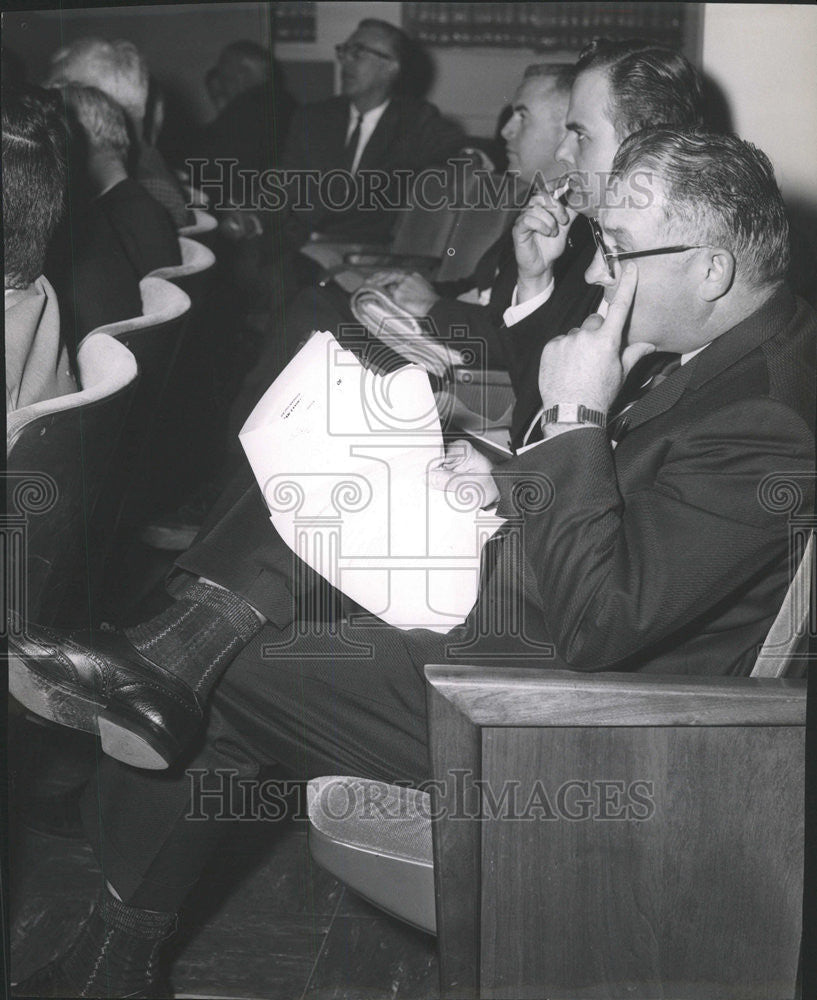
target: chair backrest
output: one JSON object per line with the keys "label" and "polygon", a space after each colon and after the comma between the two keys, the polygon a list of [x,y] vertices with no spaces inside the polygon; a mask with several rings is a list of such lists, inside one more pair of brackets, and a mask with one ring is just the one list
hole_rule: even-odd
{"label": "chair backrest", "polygon": [[204,192],[194,187],[188,183],[186,174],[182,171],[177,174],[180,179],[184,191],[188,198],[188,204],[190,207],[205,210],[209,208],[210,204],[209,196]]}
{"label": "chair backrest", "polygon": [[167,384],[181,341],[183,326],[191,304],[189,296],[174,284],[163,279],[149,276],[140,281],[143,309],[142,316],[103,327],[98,330],[114,337],[132,351],[139,365],[141,377],[125,426],[118,462],[118,474],[112,477],[111,495],[106,491],[102,503],[116,502],[119,512],[112,518],[115,526],[121,523],[135,523],[148,501],[144,491],[149,461],[149,449]]}
{"label": "chair backrest", "polygon": [[187,237],[180,236],[178,240],[182,263],[176,266],[160,268],[149,273],[148,277],[160,278],[172,282],[189,296],[194,306],[203,298],[204,290],[216,261],[215,255],[210,248]]}
{"label": "chair backrest", "polygon": [[7,415],[7,511],[20,522],[7,528],[21,532],[19,546],[7,551],[7,571],[17,583],[7,588],[10,606],[25,620],[46,624],[53,623],[65,596],[74,587],[80,587],[87,603],[92,581],[87,577],[89,522],[115,454],[137,383],[138,373],[136,358],[124,345],[103,333],[93,333],[84,339],[77,355],[81,391],[30,405]]}
{"label": "chair backrest", "polygon": [[751,674],[752,677],[771,677],[804,676],[806,660],[803,650],[813,632],[809,627],[810,616],[814,614],[813,603],[814,550],[815,546],[814,533],[811,531],[797,570],[793,577],[780,610],[765,640]]}
{"label": "chair backrest", "polygon": [[209,244],[214,237],[219,224],[215,217],[201,208],[193,208],[194,223],[180,228],[177,231],[180,237],[192,238],[196,239],[200,242]]}
{"label": "chair backrest", "polygon": [[455,280],[472,274],[481,257],[513,222],[517,215],[520,190],[515,176],[511,174],[499,175],[485,169],[481,164],[482,151],[472,151],[476,162],[464,176],[464,186],[459,208],[454,212],[446,250],[442,257],[436,277],[439,281]]}

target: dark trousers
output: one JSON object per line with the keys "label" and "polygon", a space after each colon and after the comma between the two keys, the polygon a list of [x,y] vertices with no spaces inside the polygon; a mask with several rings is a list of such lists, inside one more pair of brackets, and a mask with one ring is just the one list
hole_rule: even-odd
{"label": "dark trousers", "polygon": [[[341,623],[336,616],[359,611],[294,556],[274,532],[257,486],[240,476],[220,501],[199,541],[177,562],[180,571],[213,580],[249,601],[270,621],[230,665],[210,698],[206,726],[197,745],[168,771],[140,771],[105,758],[89,785],[83,801],[83,820],[105,875],[125,901],[149,909],[176,910],[230,825],[235,803],[224,806],[224,794],[201,797],[201,791],[255,779],[265,765],[276,764],[291,777],[303,779],[324,774],[347,774],[417,783],[429,776],[423,664],[443,661],[449,636],[420,629],[405,631],[386,626],[369,616],[354,624]],[[192,819],[200,799],[207,818]]]}

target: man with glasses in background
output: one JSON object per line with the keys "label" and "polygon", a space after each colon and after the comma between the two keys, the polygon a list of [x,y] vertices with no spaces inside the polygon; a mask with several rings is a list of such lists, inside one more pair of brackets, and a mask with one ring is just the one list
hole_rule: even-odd
{"label": "man with glasses in background", "polygon": [[[159,949],[175,925],[175,914],[229,827],[215,809],[191,822],[193,790],[184,769],[251,780],[273,760],[300,778],[337,773],[415,783],[429,777],[423,664],[490,659],[504,668],[538,663],[547,668],[720,676],[749,675],[791,577],[788,519],[767,493],[771,476],[783,474],[801,496],[803,513],[813,510],[816,316],[787,286],[789,224],[771,166],[764,154],[736,137],[672,129],[644,129],[624,141],[612,165],[620,188],[599,212],[600,242],[586,277],[601,288],[608,309],[545,345],[538,374],[543,440],[485,479],[483,499],[510,521],[485,551],[478,600],[464,623],[443,636],[425,629],[400,630],[372,620],[351,622],[344,635],[360,652],[340,660],[337,634],[298,627],[308,621],[268,543],[266,583],[259,548],[274,537],[260,495],[248,497],[243,514],[258,521],[255,546],[218,524],[211,528],[231,564],[221,573],[213,560],[187,569],[208,579],[192,583],[173,607],[148,623],[84,640],[33,627],[11,648],[10,689],[30,709],[65,724],[95,729],[93,714],[120,737],[107,747],[133,768],[105,759],[83,801],[84,822],[109,884],[76,939],[56,961],[17,986],[17,996],[161,996]],[[631,383],[635,364],[660,352],[672,357],[647,385]],[[457,491],[457,471],[446,464],[431,473],[437,487]],[[241,558],[258,563],[248,587],[234,591]],[[175,763],[171,770],[153,777],[136,769]]]}
{"label": "man with glasses in background", "polygon": [[[304,106],[294,115],[282,163],[287,170],[343,171],[356,175],[364,171],[379,171],[386,175],[386,182],[380,189],[388,203],[398,199],[400,191],[393,186],[394,170],[418,171],[435,164],[442,164],[463,145],[464,135],[458,127],[441,116],[435,106],[410,94],[416,83],[409,67],[410,41],[398,27],[379,19],[364,19],[345,43],[335,46],[341,70],[341,95]],[[397,213],[386,209],[362,209],[356,204],[342,208],[350,190],[347,181],[321,189],[320,201],[329,202],[294,211],[303,241],[315,232],[343,240],[380,243],[388,242]]]}

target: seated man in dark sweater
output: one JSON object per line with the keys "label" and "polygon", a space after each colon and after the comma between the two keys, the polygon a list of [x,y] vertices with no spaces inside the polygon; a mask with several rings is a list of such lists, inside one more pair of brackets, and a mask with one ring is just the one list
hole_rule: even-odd
{"label": "seated man in dark sweater", "polygon": [[177,235],[168,213],[127,174],[126,165],[129,145],[124,113],[116,103],[96,88],[71,85],[61,88],[72,129],[71,150],[72,166],[68,213],[45,270],[57,289],[66,332],[75,344],[98,326],[142,315],[139,281],[153,270],[182,262]]}
{"label": "seated man in dark sweater", "polygon": [[62,86],[69,83],[98,88],[118,104],[125,113],[133,146],[131,150],[132,173],[135,180],[168,211],[177,229],[193,223],[193,215],[186,205],[186,196],[177,178],[169,169],[155,144],[155,122],[148,123],[149,73],[144,58],[132,42],[122,39],[109,42],[103,39],[84,37],[54,53],[46,86]]}

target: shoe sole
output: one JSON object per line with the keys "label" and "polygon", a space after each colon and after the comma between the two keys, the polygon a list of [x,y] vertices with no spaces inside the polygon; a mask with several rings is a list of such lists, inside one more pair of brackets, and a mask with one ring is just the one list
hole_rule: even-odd
{"label": "shoe sole", "polygon": [[168,768],[170,762],[163,756],[155,740],[149,734],[126,727],[100,703],[42,676],[28,660],[10,651],[8,661],[9,693],[28,710],[45,719],[73,729],[78,729],[99,736],[104,754],[124,763],[142,769],[159,770]]}

